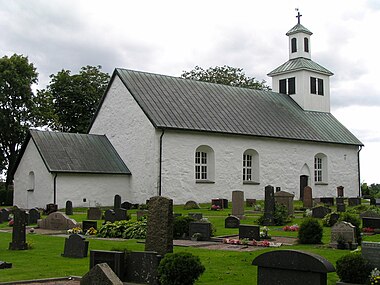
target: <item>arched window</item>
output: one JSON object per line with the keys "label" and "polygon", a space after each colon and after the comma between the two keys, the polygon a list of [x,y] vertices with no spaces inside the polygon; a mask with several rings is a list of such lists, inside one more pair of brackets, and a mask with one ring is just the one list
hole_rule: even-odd
{"label": "arched window", "polygon": [[327,166],[328,168],[327,161],[327,157],[326,155],[322,153],[319,153],[315,155],[314,160],[314,181],[316,184],[321,183],[327,183],[328,179],[328,171]]}
{"label": "arched window", "polygon": [[215,163],[214,152],[212,148],[208,146],[204,145],[197,147],[195,154],[195,180],[198,182],[212,182],[214,181],[215,173]]}
{"label": "arched window", "polygon": [[26,190],[32,191],[30,190],[34,190],[35,186],[35,176],[33,171],[30,171],[29,174],[29,182],[28,189]]}
{"label": "arched window", "polygon": [[307,37],[305,37],[304,40],[304,51],[308,53],[309,51],[309,41]]}
{"label": "arched window", "polygon": [[291,49],[292,53],[298,52],[297,51],[297,40],[296,38],[292,38],[291,41]]}
{"label": "arched window", "polygon": [[258,152],[252,149],[251,149],[244,151],[243,156],[242,173],[243,183],[249,184],[252,183],[259,183],[259,157]]}

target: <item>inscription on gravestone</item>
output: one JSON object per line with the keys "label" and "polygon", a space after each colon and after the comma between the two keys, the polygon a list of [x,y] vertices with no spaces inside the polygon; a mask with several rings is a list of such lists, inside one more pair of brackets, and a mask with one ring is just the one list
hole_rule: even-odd
{"label": "inscription on gravestone", "polygon": [[239,228],[239,239],[259,240],[260,240],[260,228],[259,226],[251,225],[240,225]]}
{"label": "inscription on gravestone", "polygon": [[331,239],[330,246],[336,248],[339,242],[339,240],[344,241],[345,247],[348,248],[351,243],[351,248],[355,248],[357,247],[357,243],[355,233],[355,226],[354,226],[350,223],[343,221],[335,224],[331,229]]}
{"label": "inscription on gravestone", "polygon": [[376,268],[380,268],[380,242],[365,242],[363,241],[361,245],[362,247],[362,256],[366,259],[371,263],[372,267]]}

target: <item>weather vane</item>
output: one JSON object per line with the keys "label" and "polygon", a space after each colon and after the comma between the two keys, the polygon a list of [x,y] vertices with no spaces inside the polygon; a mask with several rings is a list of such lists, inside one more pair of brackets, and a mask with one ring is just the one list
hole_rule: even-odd
{"label": "weather vane", "polygon": [[297,19],[298,17],[298,24],[300,24],[300,18],[302,15],[300,13],[298,8],[295,8],[295,9],[298,13],[296,17]]}

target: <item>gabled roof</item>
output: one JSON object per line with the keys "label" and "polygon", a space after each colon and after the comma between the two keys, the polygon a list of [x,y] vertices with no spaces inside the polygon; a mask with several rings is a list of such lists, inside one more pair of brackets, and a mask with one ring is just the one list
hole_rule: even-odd
{"label": "gabled roof", "polygon": [[302,32],[307,34],[312,35],[313,33],[302,25],[298,23],[297,25],[296,25],[286,33],[287,36],[297,33]]}
{"label": "gabled roof", "polygon": [[[112,77],[119,76],[124,84],[155,128],[197,131],[287,139],[357,145],[363,144],[341,124],[332,114],[323,112],[305,111],[291,98],[287,95],[268,91],[263,91],[229,86],[142,72],[123,69],[116,69]],[[106,91],[98,110],[99,110],[107,93]]]}
{"label": "gabled roof", "polygon": [[319,73],[330,76],[334,74],[333,73],[327,69],[315,62],[310,59],[300,57],[298,58],[292,59],[286,62],[267,74],[268,76],[272,76],[290,72],[290,71],[294,71],[307,70]]}
{"label": "gabled roof", "polygon": [[[131,174],[129,170],[112,145],[105,135],[82,134],[72,133],[51,132],[45,131],[30,130],[19,156],[20,160],[30,139],[32,139],[36,146],[49,172],[56,173],[86,173],[109,174]],[[17,168],[18,162],[15,169]]]}

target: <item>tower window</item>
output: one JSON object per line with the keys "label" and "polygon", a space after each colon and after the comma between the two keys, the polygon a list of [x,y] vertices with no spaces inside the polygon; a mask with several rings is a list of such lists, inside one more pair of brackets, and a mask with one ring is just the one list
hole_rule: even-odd
{"label": "tower window", "polygon": [[323,79],[318,78],[318,95],[324,95]]}
{"label": "tower window", "polygon": [[295,77],[291,77],[293,78],[283,79],[282,78],[279,82],[279,92],[283,94],[289,94],[287,95],[295,94]]}
{"label": "tower window", "polygon": [[309,51],[309,42],[308,38],[305,37],[304,40],[304,51],[308,53]]}
{"label": "tower window", "polygon": [[297,40],[296,38],[292,38],[291,41],[291,49],[292,53],[298,52],[297,51]]}
{"label": "tower window", "polygon": [[310,90],[311,94],[313,94],[324,95],[324,88],[323,79],[312,77],[310,77]]}

